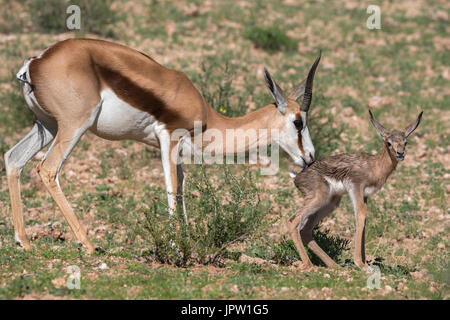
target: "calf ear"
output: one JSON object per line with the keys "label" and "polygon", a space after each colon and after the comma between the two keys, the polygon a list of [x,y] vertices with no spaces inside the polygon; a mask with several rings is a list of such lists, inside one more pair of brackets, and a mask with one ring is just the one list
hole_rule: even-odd
{"label": "calf ear", "polygon": [[280,87],[275,82],[266,68],[264,68],[264,75],[266,83],[275,101],[276,106],[281,113],[285,114],[287,104],[286,101],[283,96],[283,93]]}
{"label": "calf ear", "polygon": [[420,124],[423,112],[423,110],[419,115],[417,119],[415,121],[405,128],[405,137],[407,138],[418,126]]}
{"label": "calf ear", "polygon": [[376,120],[372,113],[370,109],[369,108],[370,119],[375,128],[379,134],[383,137],[385,137],[386,133],[386,129]]}

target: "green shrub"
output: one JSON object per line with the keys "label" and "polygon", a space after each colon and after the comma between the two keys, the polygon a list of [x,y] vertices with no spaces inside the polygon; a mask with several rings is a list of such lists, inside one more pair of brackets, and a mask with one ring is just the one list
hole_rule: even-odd
{"label": "green shrub", "polygon": [[225,249],[231,244],[243,240],[255,232],[262,225],[264,216],[267,212],[268,206],[260,201],[258,188],[254,186],[252,174],[248,171],[241,177],[237,177],[232,174],[227,166],[223,166],[220,176],[220,185],[216,186],[207,176],[204,167],[200,165],[200,169],[189,171],[192,175],[186,183],[185,193],[187,218],[187,225],[181,208],[174,215],[169,216],[165,198],[154,194],[152,209],[145,214],[146,219],[142,227],[137,229],[142,238],[151,240],[154,247],[153,253],[155,258],[161,262],[182,265],[192,262],[205,264],[212,263],[219,263],[225,253]]}
{"label": "green shrub", "polygon": [[294,50],[297,48],[297,44],[294,40],[287,36],[285,32],[277,27],[270,27],[266,28],[262,27],[253,26],[248,28],[244,33],[244,37],[250,40],[254,44],[256,48],[261,48],[271,52],[283,50]]}

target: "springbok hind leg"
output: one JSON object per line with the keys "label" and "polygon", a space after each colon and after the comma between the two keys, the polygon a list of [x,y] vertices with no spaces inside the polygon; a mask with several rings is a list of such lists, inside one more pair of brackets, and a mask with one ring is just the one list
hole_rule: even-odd
{"label": "springbok hind leg", "polygon": [[300,232],[303,227],[303,225],[310,217],[314,216],[321,206],[321,203],[319,199],[310,199],[306,199],[306,205],[302,208],[295,214],[288,219],[288,227],[290,235],[300,255],[302,261],[305,268],[311,268],[313,265],[307,254],[305,247],[303,246],[307,244],[300,236]]}
{"label": "springbok hind leg", "polygon": [[336,208],[340,201],[340,197],[332,198],[332,199],[317,211],[316,215],[308,217],[308,221],[304,224],[302,230],[301,228],[300,233],[302,240],[328,267],[335,268],[340,266],[332,260],[325,251],[323,251],[315,241],[312,236],[312,230],[323,218],[327,216]]}
{"label": "springbok hind leg", "polygon": [[8,184],[10,195],[14,228],[15,230],[15,239],[18,244],[26,249],[31,249],[31,246],[26,236],[23,216],[23,212],[20,191],[20,178],[22,170],[25,165],[36,153],[42,149],[54,138],[55,132],[53,128],[47,127],[37,120],[30,132],[19,142],[5,154],[5,164]]}
{"label": "springbok hind leg", "polygon": [[101,102],[94,110],[89,120],[79,127],[66,125],[68,124],[58,123],[58,132],[53,145],[46,159],[41,163],[39,173],[44,184],[54,200],[58,205],[75,236],[86,248],[89,253],[95,252],[95,248],[88,239],[85,228],[81,225],[64,195],[59,184],[59,172],[64,162],[87,129],[91,127],[99,112],[101,107]]}

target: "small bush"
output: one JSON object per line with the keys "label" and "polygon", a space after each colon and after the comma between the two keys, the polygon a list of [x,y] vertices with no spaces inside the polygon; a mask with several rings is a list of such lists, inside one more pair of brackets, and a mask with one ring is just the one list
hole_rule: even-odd
{"label": "small bush", "polygon": [[[330,230],[326,229],[322,231],[316,226],[313,231],[313,238],[317,243],[335,262],[340,263],[344,252],[348,250],[349,240],[340,238],[336,236],[330,235]],[[272,247],[273,253],[273,260],[277,263],[283,265],[289,265],[296,261],[301,259],[292,240],[283,239],[280,243],[276,244]],[[316,265],[327,266],[308,248],[306,248],[312,263]]]}
{"label": "small bush", "polygon": [[273,245],[272,250],[273,250],[273,254],[272,258],[277,264],[286,265],[290,265],[294,262],[300,260],[300,257],[294,244],[292,240],[288,240],[284,237],[283,239],[280,243]]}
{"label": "small bush", "polygon": [[155,258],[164,263],[171,263],[182,266],[190,262],[206,264],[211,263],[218,263],[225,254],[225,249],[231,244],[243,240],[255,232],[263,224],[263,218],[267,211],[267,206],[259,200],[259,191],[254,185],[252,175],[247,171],[242,178],[235,177],[225,165],[223,168],[220,186],[214,186],[211,180],[206,175],[205,169],[202,165],[186,183],[185,197],[186,201],[187,225],[182,210],[169,217],[165,197],[158,197],[153,201],[152,210],[145,213],[146,219],[142,228],[138,228],[143,239],[151,239],[154,247],[153,253]]}
{"label": "small bush", "polygon": [[253,26],[246,30],[244,34],[245,38],[249,39],[254,44],[256,48],[261,48],[265,50],[273,52],[283,50],[294,50],[297,48],[297,44],[294,40],[287,36],[285,32],[277,27],[270,27],[266,28]]}

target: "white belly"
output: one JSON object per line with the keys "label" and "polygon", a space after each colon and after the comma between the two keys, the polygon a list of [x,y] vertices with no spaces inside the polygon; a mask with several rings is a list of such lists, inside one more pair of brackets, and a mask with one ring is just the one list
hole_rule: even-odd
{"label": "white belly", "polygon": [[328,182],[330,189],[330,193],[334,195],[343,195],[348,192],[347,191],[346,185],[341,181],[328,177],[324,177],[327,182]]}
{"label": "white belly", "polygon": [[101,92],[103,103],[99,115],[90,130],[97,135],[108,140],[119,140],[128,139],[140,141],[159,147],[159,141],[157,137],[158,132],[164,129],[164,124],[159,122],[150,114],[139,110],[131,106],[122,100],[110,89],[106,89]]}

